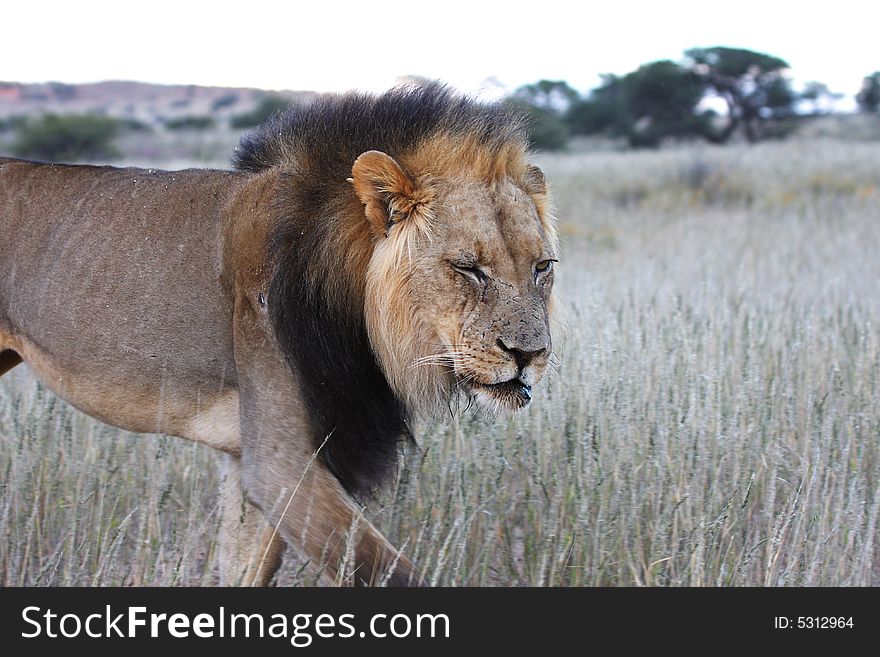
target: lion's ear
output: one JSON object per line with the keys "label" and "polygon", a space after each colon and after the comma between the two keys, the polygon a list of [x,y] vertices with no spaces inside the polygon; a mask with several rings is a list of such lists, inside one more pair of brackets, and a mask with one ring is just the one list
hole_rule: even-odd
{"label": "lion's ear", "polygon": [[534,196],[546,196],[546,179],[541,169],[533,165],[529,165],[526,174],[526,179],[527,191]]}
{"label": "lion's ear", "polygon": [[549,204],[545,177],[541,169],[533,165],[529,165],[525,177],[525,190],[532,198],[538,213],[541,220],[546,222],[549,215]]}
{"label": "lion's ear", "polygon": [[415,183],[392,157],[380,151],[369,151],[360,155],[353,164],[351,181],[356,193],[365,207],[365,212],[372,231],[377,237],[387,236],[393,225],[426,210],[429,198],[425,191],[417,189]]}

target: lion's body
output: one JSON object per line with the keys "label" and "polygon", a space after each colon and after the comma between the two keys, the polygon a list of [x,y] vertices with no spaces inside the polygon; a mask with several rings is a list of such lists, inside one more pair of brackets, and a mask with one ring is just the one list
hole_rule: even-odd
{"label": "lion's body", "polygon": [[17,351],[51,389],[88,414],[131,431],[157,431],[199,440],[228,451],[238,451],[238,429],[225,421],[207,432],[200,431],[201,419],[225,404],[237,412],[236,374],[232,351],[232,291],[223,274],[224,223],[228,220],[229,205],[247,178],[239,174],[200,171],[165,173],[132,169],[46,165],[0,160],[0,232],[5,240],[0,262],[0,347]]}
{"label": "lion's body", "polygon": [[202,442],[225,452],[221,531],[221,578],[226,583],[268,580],[276,566],[283,540],[294,544],[334,582],[348,543],[353,546],[354,583],[408,584],[420,580],[416,568],[365,521],[349,495],[372,491],[388,473],[416,415],[445,402],[461,387],[490,406],[517,408],[527,404],[549,358],[549,308],[555,240],[541,175],[526,165],[522,128],[499,106],[481,107],[434,86],[372,98],[358,96],[330,98],[280,117],[242,144],[237,172],[201,171],[168,172],[0,161],[0,375],[23,359],[55,393],[100,420],[134,431],[161,432]]}

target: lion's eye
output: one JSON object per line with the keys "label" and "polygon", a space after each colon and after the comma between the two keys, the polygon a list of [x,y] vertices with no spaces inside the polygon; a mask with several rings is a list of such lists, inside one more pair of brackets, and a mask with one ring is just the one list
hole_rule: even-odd
{"label": "lion's eye", "polygon": [[488,278],[481,268],[476,265],[469,263],[453,263],[452,266],[454,270],[482,285],[487,282]]}
{"label": "lion's eye", "polygon": [[535,266],[535,270],[537,274],[544,273],[551,270],[555,261],[556,260],[549,259],[538,262]]}

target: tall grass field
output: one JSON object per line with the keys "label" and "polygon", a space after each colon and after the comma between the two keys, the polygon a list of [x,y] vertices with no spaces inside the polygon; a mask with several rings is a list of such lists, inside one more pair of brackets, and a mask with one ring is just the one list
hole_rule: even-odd
{"label": "tall grass field", "polygon": [[[557,282],[568,329],[556,338],[556,367],[524,413],[489,419],[461,407],[444,422],[418,427],[418,449],[410,449],[396,480],[377,499],[365,500],[365,513],[396,546],[403,546],[435,586],[880,586],[880,144],[816,140],[720,148],[691,146],[651,152],[548,155],[537,158],[553,187],[562,245]],[[92,420],[59,400],[19,367],[0,379],[0,582],[4,585],[212,585],[217,583],[218,468],[211,450],[176,438],[130,434]],[[315,584],[316,574],[289,549],[275,582],[280,585]]]}

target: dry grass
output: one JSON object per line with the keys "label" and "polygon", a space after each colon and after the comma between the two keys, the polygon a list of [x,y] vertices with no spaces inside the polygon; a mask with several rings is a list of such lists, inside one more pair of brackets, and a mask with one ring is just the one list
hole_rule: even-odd
{"label": "dry grass", "polygon": [[[612,153],[544,157],[542,163],[555,188],[564,243],[559,283],[569,309],[570,330],[559,370],[527,412],[491,423],[467,413],[446,425],[425,427],[398,481],[367,513],[395,544],[403,544],[437,585],[880,585],[880,293],[880,145],[816,141],[720,149],[692,148],[651,153]],[[31,381],[24,370],[0,379],[0,465],[3,476],[0,559],[4,584],[210,584],[216,582],[216,467],[209,451],[173,438],[134,436],[102,425],[72,410]],[[283,584],[312,582],[291,554],[276,579]]]}

